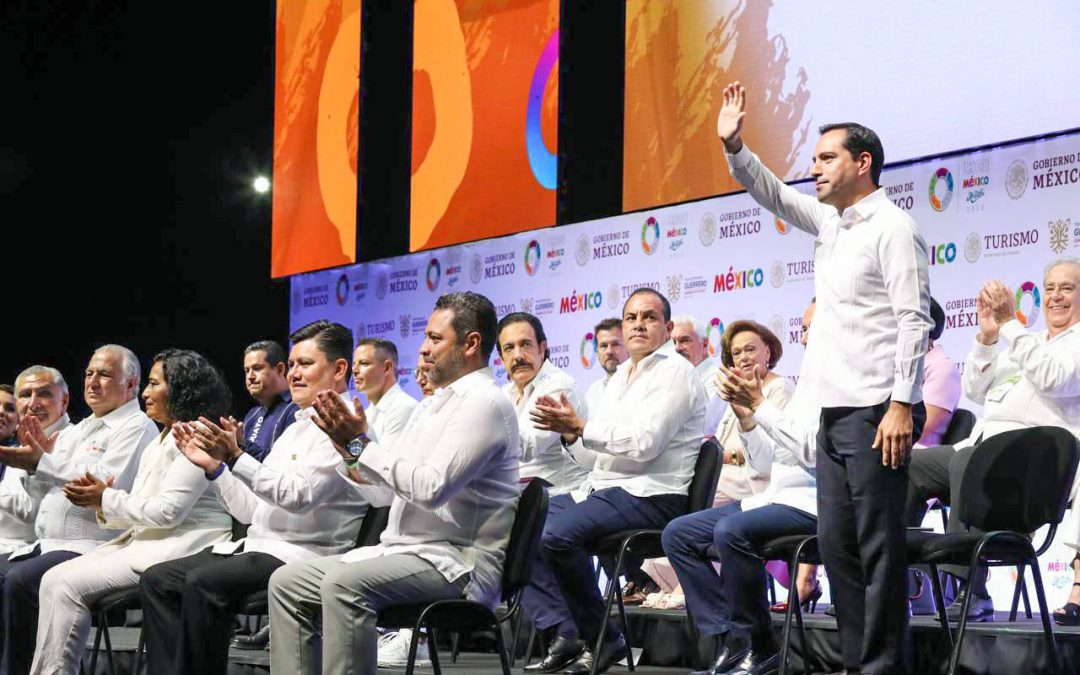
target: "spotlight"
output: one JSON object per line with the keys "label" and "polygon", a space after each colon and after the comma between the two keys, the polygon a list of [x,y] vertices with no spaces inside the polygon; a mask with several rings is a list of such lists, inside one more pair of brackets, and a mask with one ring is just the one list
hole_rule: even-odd
{"label": "spotlight", "polygon": [[266,176],[258,176],[253,182],[253,188],[257,193],[262,194],[268,193],[271,187],[271,182]]}

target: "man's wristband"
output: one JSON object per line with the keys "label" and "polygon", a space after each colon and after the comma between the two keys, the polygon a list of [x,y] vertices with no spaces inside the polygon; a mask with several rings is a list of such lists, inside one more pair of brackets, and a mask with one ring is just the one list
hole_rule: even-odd
{"label": "man's wristband", "polygon": [[220,477],[226,468],[226,462],[220,462],[218,468],[211,475],[207,475],[207,479],[210,481],[213,481]]}
{"label": "man's wristband", "polygon": [[240,453],[235,455],[231,455],[225,458],[223,465],[227,465],[230,471],[232,470],[236,463],[243,453]]}
{"label": "man's wristband", "polygon": [[358,470],[359,464],[359,457],[348,459],[343,461],[348,470]]}

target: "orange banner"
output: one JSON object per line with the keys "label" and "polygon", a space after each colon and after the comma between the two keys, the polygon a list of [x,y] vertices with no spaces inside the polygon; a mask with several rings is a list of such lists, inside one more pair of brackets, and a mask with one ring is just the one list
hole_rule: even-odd
{"label": "orange banner", "polygon": [[558,92],[557,75],[559,0],[416,0],[414,12],[414,51],[410,228],[410,249],[416,251],[554,225],[555,205]]}
{"label": "orange banner", "polygon": [[276,36],[274,145],[273,158],[272,277],[278,277],[356,262],[359,73],[360,51],[360,0],[291,0],[277,3]]}

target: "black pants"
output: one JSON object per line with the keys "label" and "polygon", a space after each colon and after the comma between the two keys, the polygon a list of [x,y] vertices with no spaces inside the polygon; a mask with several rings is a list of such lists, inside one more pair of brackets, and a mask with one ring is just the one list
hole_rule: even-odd
{"label": "black pants", "polygon": [[[886,675],[905,672],[904,651],[908,621],[906,589],[905,501],[908,481],[907,466],[895,469],[883,465],[881,452],[871,448],[877,428],[889,406],[889,400],[873,407],[823,409],[817,441],[818,527],[820,550],[829,577],[845,667],[850,671]],[[914,438],[920,437],[926,409],[920,404],[913,406]]]}
{"label": "black pants", "polygon": [[0,589],[3,599],[2,617],[3,655],[0,673],[7,675],[21,675],[29,673],[34,653],[38,620],[38,592],[42,578],[48,570],[79,555],[70,551],[52,551],[41,555],[40,548],[35,548],[34,553],[29,556],[13,562],[4,557],[0,565]]}
{"label": "black pants", "polygon": [[266,589],[271,574],[284,563],[272,555],[254,552],[228,556],[215,555],[208,548],[195,555],[158,564],[146,570],[140,578],[140,592],[144,614],[149,672],[162,675],[199,673],[203,675],[226,674],[230,642],[235,624],[234,617],[250,594]]}

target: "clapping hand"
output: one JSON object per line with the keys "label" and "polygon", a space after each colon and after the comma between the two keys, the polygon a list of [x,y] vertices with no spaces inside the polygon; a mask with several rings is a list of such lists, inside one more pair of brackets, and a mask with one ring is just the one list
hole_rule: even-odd
{"label": "clapping hand", "polygon": [[1012,292],[1000,280],[990,280],[984,283],[976,299],[977,314],[979,321],[979,340],[982,344],[989,345],[996,342],[1001,325],[1015,317],[1015,298]]}
{"label": "clapping hand", "polygon": [[564,441],[569,444],[575,442],[584,432],[585,420],[578,415],[565,393],[560,393],[558,400],[549,395],[539,397],[533,410],[530,414],[530,418],[535,428],[545,431],[553,431],[562,435]]}
{"label": "clapping hand", "polygon": [[67,498],[75,505],[85,508],[98,510],[102,509],[102,496],[106,488],[112,487],[115,479],[111,477],[106,481],[102,481],[88,472],[84,476],[65,484],[62,489]]}
{"label": "clapping hand", "polygon": [[741,132],[746,112],[744,87],[737,81],[726,86],[723,91],[723,102],[717,120],[717,134],[723,142],[728,153],[735,154],[742,148]]}
{"label": "clapping hand", "polygon": [[349,442],[368,431],[368,421],[358,398],[353,399],[355,412],[351,411],[338,394],[329,390],[325,390],[318,393],[313,404],[316,414],[312,419],[317,426],[334,442],[340,453],[344,451]]}

